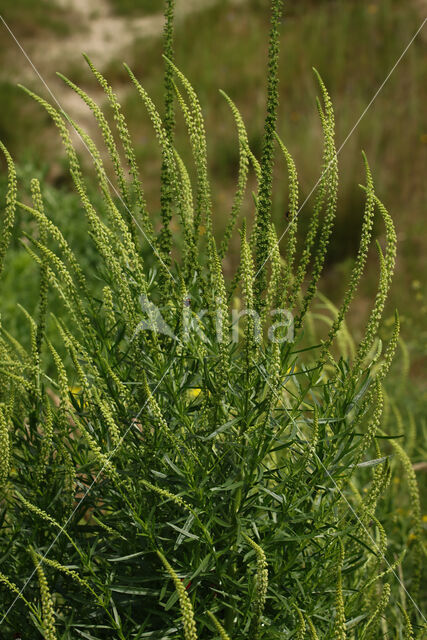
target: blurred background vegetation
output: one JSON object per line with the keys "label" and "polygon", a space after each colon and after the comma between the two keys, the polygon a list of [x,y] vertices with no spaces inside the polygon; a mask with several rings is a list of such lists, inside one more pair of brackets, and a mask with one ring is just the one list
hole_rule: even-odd
{"label": "blurred background vegetation", "polygon": [[[364,196],[357,184],[365,181],[360,149],[367,151],[379,196],[387,205],[396,223],[399,243],[397,269],[383,332],[386,339],[391,331],[394,308],[400,309],[403,338],[411,356],[410,381],[400,402],[404,425],[410,411],[415,417],[420,439],[425,427],[426,385],[422,374],[426,359],[427,296],[425,286],[427,243],[426,227],[427,89],[426,27],[421,31],[340,152],[341,177],[339,211],[322,290],[334,301],[340,300],[358,243]],[[315,101],[317,88],[311,67],[319,69],[333,100],[337,122],[337,142],[340,147],[426,16],[427,3],[422,0],[297,0],[286,3],[282,40],[279,132],[296,160],[302,187],[301,202],[307,198],[319,176],[322,138]],[[80,54],[84,50],[109,78],[125,108],[136,145],[146,196],[155,217],[158,211],[160,155],[149,120],[121,65],[125,59],[157,104],[161,107],[163,62],[161,56],[162,0],[0,0],[1,14],[61,105],[99,141],[99,134],[89,111],[54,74],[58,70],[72,78],[99,102],[105,101]],[[265,105],[265,69],[269,16],[268,0],[177,0],[176,62],[192,82],[200,97],[206,119],[214,200],[214,218],[218,235],[224,229],[235,187],[238,164],[238,149],[233,119],[218,89],[223,89],[234,99],[246,122],[252,149],[259,156]],[[72,195],[58,136],[45,113],[17,87],[18,81],[53,101],[42,82],[6,28],[0,22],[0,136],[14,156],[22,182],[27,185],[33,175],[43,176],[48,212],[60,225],[80,256],[96,278],[96,263],[88,245],[84,218],[77,197]],[[20,334],[21,329],[14,305],[20,300],[31,312],[37,298],[31,259],[18,247],[22,231],[32,229],[21,215],[1,288],[3,321]],[[375,295],[378,269],[374,251],[356,303],[352,306],[350,323],[356,336],[362,331],[369,300]],[[284,163],[278,154],[274,216],[280,234],[286,226],[287,188]],[[178,117],[177,138],[179,148],[189,157],[184,126]],[[301,213],[302,230],[310,215],[313,199],[309,198]],[[406,369],[400,353],[395,364],[395,379]],[[77,140],[77,145],[90,172],[90,160]],[[426,451],[420,446],[413,456],[421,461]],[[235,264],[231,259],[224,267],[232,274]],[[0,190],[4,191],[4,171],[0,172]],[[251,201],[249,193],[244,210],[250,213]]]}

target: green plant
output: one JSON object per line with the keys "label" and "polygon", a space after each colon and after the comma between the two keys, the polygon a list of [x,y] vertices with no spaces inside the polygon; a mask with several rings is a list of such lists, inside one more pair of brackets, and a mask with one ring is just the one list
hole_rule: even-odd
{"label": "green plant", "polygon": [[[323,164],[306,241],[297,247],[298,180],[291,154],[279,139],[290,182],[289,225],[286,251],[280,255],[278,232],[271,220],[271,174],[277,110],[277,61],[281,0],[272,0],[267,116],[261,162],[253,154],[238,110],[228,97],[238,134],[240,172],[230,225],[218,250],[214,233],[205,129],[201,107],[193,87],[171,60],[173,1],[166,2],[166,121],[130,69],[126,68],[151,119],[162,155],[160,220],[149,217],[131,139],[123,112],[107,80],[88,62],[112,109],[121,150],[104,113],[79,89],[66,80],[91,107],[115,169],[115,184],[110,181],[92,138],[40,97],[26,90],[52,117],[64,144],[71,174],[97,255],[99,285],[95,289],[59,227],[50,220],[39,181],[31,181],[31,204],[17,200],[15,165],[3,144],[9,175],[0,257],[3,261],[17,208],[31,216],[35,226],[24,245],[39,272],[39,304],[34,314],[20,309],[30,337],[25,348],[2,326],[0,427],[2,496],[0,573],[4,630],[34,637],[34,628],[45,638],[159,638],[170,637],[273,638],[284,637],[371,638],[382,628],[383,635],[411,637],[422,628],[422,618],[415,598],[420,576],[414,573],[408,585],[406,608],[400,609],[400,591],[390,587],[404,560],[389,555],[386,531],[376,513],[390,481],[390,458],[379,449],[389,438],[381,428],[385,399],[383,384],[398,344],[399,318],[384,353],[377,335],[394,267],[396,238],[391,218],[376,194],[366,158],[365,208],[360,246],[342,306],[338,310],[316,293],[336,213],[338,174],[332,103],[321,79],[318,107],[324,138]],[[385,225],[385,246],[377,245],[380,267],[378,291],[362,341],[355,346],[344,320],[362,274],[371,238],[375,212]],[[242,223],[240,265],[231,283],[224,278],[221,259],[227,253],[248,176],[249,161],[260,188],[253,193],[255,222]],[[70,137],[68,123],[77,129],[92,155],[101,199],[92,198]],[[193,155],[195,180],[173,145],[173,93],[184,118]],[[411,532],[421,550],[418,495],[413,474],[409,474],[413,521]],[[169,233],[170,216],[179,221],[180,235]],[[407,468],[404,450],[390,440]],[[52,290],[57,297],[54,309],[49,302]]]}

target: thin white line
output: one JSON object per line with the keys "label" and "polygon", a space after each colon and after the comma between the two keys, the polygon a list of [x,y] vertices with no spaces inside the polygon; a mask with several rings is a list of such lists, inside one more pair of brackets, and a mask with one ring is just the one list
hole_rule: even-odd
{"label": "thin white line", "polygon": [[[320,464],[354,515],[375,547],[380,553],[381,558],[383,559],[413,604],[422,618],[426,621],[426,618],[411,595],[408,591],[398,575],[383,553],[381,553],[381,549],[368,530],[356,512],[353,507],[339,487],[315,451],[312,451]],[[297,423],[290,413],[288,409],[283,402],[282,398],[278,395],[270,383],[268,378],[264,374],[260,368],[259,370],[261,374],[277,399],[279,400],[297,430],[299,437],[304,441],[304,437]],[[272,419],[276,422],[275,418]]]}
{"label": "thin white line", "polygon": [[[57,105],[64,116],[71,125],[95,163],[98,163],[90,151],[86,143],[75,126],[71,118],[63,108],[58,100],[30,58],[4,19],[2,15],[0,15],[0,19],[27,60]],[[105,177],[116,195],[148,242],[160,261],[167,271],[174,282],[176,283],[176,281],[167,265],[164,262],[157,250],[152,244],[141,226],[127,206],[120,194],[104,170]]]}
{"label": "thin white line", "polygon": [[[147,399],[133,418],[129,426],[121,438],[118,444],[108,456],[106,461],[93,480],[82,497],[76,505],[69,517],[49,546],[46,552],[37,563],[35,568],[32,572],[27,580],[1,619],[0,624],[1,625],[15,604],[26,588],[36,572],[38,567],[47,556],[59,537],[64,533],[67,526],[80,506],[87,496],[110,460],[121,446],[128,433],[142,412],[149,400]],[[169,371],[175,361],[172,361],[151,393],[154,394]]]}
{"label": "thin white line", "polygon": [[[358,126],[365,115],[379,94],[414,41],[417,36],[425,25],[427,18],[425,18],[393,66],[380,86],[346,137],[337,151],[335,156],[338,156],[345,145]],[[333,161],[331,160],[322,173],[312,189],[298,210],[297,214],[299,214],[314,192],[320,182],[329,169]],[[270,250],[270,251],[265,261],[260,267],[254,277],[254,281],[262,269],[270,258],[274,248]],[[275,246],[279,245],[288,228],[288,226],[278,240]]]}

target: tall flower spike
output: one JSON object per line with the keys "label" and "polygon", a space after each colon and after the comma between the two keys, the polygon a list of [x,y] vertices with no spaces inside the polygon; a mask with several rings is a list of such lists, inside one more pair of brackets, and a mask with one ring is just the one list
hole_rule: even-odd
{"label": "tall flower spike", "polygon": [[[375,511],[378,500],[384,492],[390,482],[391,474],[390,466],[387,461],[382,465],[378,465],[375,469],[373,476],[373,480],[369,488],[368,492],[365,496],[360,506],[361,508],[361,516],[364,521],[369,521],[370,518],[374,516]],[[382,535],[382,532],[379,528],[379,531]],[[369,538],[368,534],[365,535]]]}
{"label": "tall flower spike", "polygon": [[204,144],[193,113],[186,103],[181,93],[174,82],[175,92],[186,124],[190,142],[194,164],[196,168],[197,182],[197,187],[195,201],[194,226],[195,242],[197,242],[197,235],[202,233],[202,229],[201,225],[203,221],[210,231],[211,222],[210,213],[211,208],[210,195],[210,189],[207,174],[207,163],[204,148]]}
{"label": "tall flower spike", "polygon": [[44,403],[43,436],[40,452],[39,461],[36,475],[39,483],[42,481],[46,474],[48,464],[53,442],[53,416],[48,396],[46,394],[43,399]]}
{"label": "tall flower spike", "polygon": [[[182,182],[181,189],[181,193],[182,201],[180,205],[182,209],[182,220],[185,232],[191,235],[194,231],[194,212],[192,188],[190,178],[186,167],[179,153],[175,149],[173,149],[178,171],[178,175]],[[189,237],[188,241],[190,241]]]}
{"label": "tall flower spike", "polygon": [[233,230],[236,224],[237,219],[243,200],[245,192],[249,166],[249,144],[246,129],[242,117],[233,101],[224,91],[219,91],[225,98],[229,105],[235,120],[237,128],[239,144],[239,169],[236,193],[234,197],[231,212],[219,250],[219,255],[221,259],[226,255]]}
{"label": "tall flower spike", "polygon": [[298,618],[298,622],[295,636],[295,640],[304,640],[305,636],[306,628],[306,623],[303,615],[300,609],[296,606],[295,607]]}
{"label": "tall flower spike", "polygon": [[[111,130],[103,112],[96,102],[85,92],[68,78],[61,73],[57,72],[57,74],[86,104],[92,112],[98,124],[100,129],[117,177],[118,183],[123,200],[129,216],[129,212],[130,202],[128,190],[121,162]],[[130,225],[132,220],[128,219]]]}
{"label": "tall flower spike", "polygon": [[[172,235],[170,229],[170,223],[172,216],[173,186],[173,176],[170,171],[167,161],[162,159],[160,192],[161,216],[163,225],[160,233],[159,242],[159,246],[163,253],[168,264],[170,263],[170,256]],[[167,137],[171,146],[173,145],[173,133],[175,121],[174,114],[174,105],[173,72],[169,64],[165,62],[164,83],[164,104],[165,108],[164,125]],[[163,43],[163,50],[168,59],[173,60],[173,40],[174,0],[166,0],[165,5],[165,19]]]}
{"label": "tall flower spike", "polygon": [[133,277],[141,288],[143,295],[146,292],[147,286],[140,256],[135,243],[135,234],[132,232],[133,226],[127,214],[128,223],[126,223],[112,198],[110,193],[108,179],[106,174],[101,156],[94,142],[81,128],[78,124],[71,120],[74,127],[84,141],[90,152],[94,163],[98,179],[107,209],[112,228],[117,232],[110,236],[112,245],[117,256],[121,256],[123,267],[132,269]]}
{"label": "tall flower spike", "polygon": [[57,640],[57,637],[55,629],[55,621],[53,601],[49,589],[48,582],[41,566],[41,562],[37,557],[33,549],[29,549],[35,565],[38,577],[42,603],[42,621],[45,640]]}
{"label": "tall flower spike", "polygon": [[289,285],[293,278],[293,270],[297,241],[298,217],[299,188],[297,170],[293,158],[284,144],[276,133],[276,138],[283,153],[286,161],[288,172],[289,196],[288,212],[289,220],[287,234],[287,250],[285,259],[286,263],[283,285],[282,298],[283,303],[285,304]]}
{"label": "tall flower spike", "polygon": [[391,589],[389,583],[385,583],[381,596],[377,606],[374,612],[362,630],[361,637],[367,640],[374,640],[377,636],[377,629],[379,625],[381,619],[388,604],[390,596]]}
{"label": "tall flower spike", "polygon": [[267,109],[265,121],[261,163],[261,179],[259,187],[256,238],[256,257],[255,261],[257,277],[255,285],[256,308],[259,312],[263,305],[262,296],[266,287],[266,262],[268,258],[268,232],[271,219],[271,198],[273,178],[274,141],[279,100],[278,81],[279,52],[280,48],[280,26],[283,4],[282,0],[272,0],[271,4],[272,10],[268,57],[268,68]]}
{"label": "tall flower spike", "polygon": [[59,407],[61,412],[63,412],[65,419],[65,413],[67,404],[68,396],[68,390],[69,386],[67,373],[61,358],[52,344],[48,341],[48,346],[52,355],[53,360],[58,374],[58,380],[57,384],[59,389],[60,403]]}
{"label": "tall flower spike", "polygon": [[311,618],[308,617],[307,620],[307,624],[311,640],[319,640],[319,638]]}
{"label": "tall flower spike", "polygon": [[399,314],[396,308],[395,313],[394,327],[392,336],[387,346],[383,361],[379,370],[377,376],[380,381],[383,381],[387,375],[394,357],[399,339],[400,327],[400,323]]}
{"label": "tall flower spike", "polygon": [[260,331],[259,320],[255,309],[253,284],[254,282],[254,268],[252,256],[249,245],[246,239],[246,225],[243,223],[241,234],[241,275],[243,295],[245,300],[247,312],[246,329],[246,337],[245,346],[248,371],[251,370],[255,361],[257,347],[256,343],[257,335]]}
{"label": "tall flower spike", "polygon": [[[154,129],[161,150],[163,166],[167,167],[168,176],[170,188],[174,190],[177,202],[181,203],[183,196],[183,189],[179,176],[176,158],[170,137],[153,102],[144,88],[137,79],[126,63],[124,66],[146,108]],[[168,268],[169,259],[160,248],[160,253],[154,244],[153,249],[159,259],[162,270],[162,275],[164,282],[169,281],[169,285],[172,286],[172,281],[170,272]]]}
{"label": "tall flower spike", "polygon": [[[119,291],[123,298],[123,305],[128,314],[130,320],[133,315],[133,307],[132,300],[126,278],[123,278],[122,270],[118,261],[117,257],[111,249],[111,244],[114,244],[114,238],[112,233],[106,225],[101,221],[94,208],[87,193],[83,180],[80,164],[72,144],[69,132],[62,118],[56,109],[42,98],[21,85],[18,85],[29,95],[42,106],[43,106],[51,117],[58,129],[65,148],[69,163],[69,169],[75,185],[76,190],[80,197],[89,223],[90,230],[98,250],[104,258],[112,272],[114,278],[122,283]],[[90,333],[92,332],[91,325],[87,323],[85,329]]]}
{"label": "tall flower spike", "polygon": [[[348,358],[350,354],[353,359],[355,352],[355,348],[354,341],[344,319],[339,323],[340,325],[335,335],[337,342],[338,351],[341,357]],[[318,290],[317,296],[323,304],[325,308],[332,313],[332,318],[326,320],[330,323],[331,329],[339,315],[339,309],[325,296]],[[327,354],[330,344],[326,340],[323,344],[324,362],[327,358],[326,352]]]}
{"label": "tall flower spike", "polygon": [[[193,153],[196,165],[198,180],[198,188],[196,202],[195,226],[197,230],[201,220],[205,221],[207,236],[210,236],[212,228],[212,206],[209,180],[208,175],[207,152],[206,136],[203,116],[200,104],[197,95],[188,79],[171,61],[168,61],[177,77],[179,78],[186,91],[189,100],[191,113],[190,113],[194,128],[192,137],[190,130],[190,140],[193,146],[197,139],[197,146],[193,148]],[[179,95],[179,91],[176,91],[181,107],[185,104],[183,99]]]}
{"label": "tall flower spike", "polygon": [[329,125],[321,107],[319,99],[316,99],[323,132],[324,144],[322,160],[322,169],[318,184],[313,210],[301,254],[296,271],[287,302],[288,308],[292,309],[301,292],[302,285],[304,281],[312,253],[319,225],[319,218],[324,205],[327,192],[327,185],[330,160],[330,136],[328,131]]}
{"label": "tall flower spike", "polygon": [[31,360],[31,369],[34,380],[35,387],[39,390],[39,379],[40,375],[39,358],[37,349],[36,338],[37,326],[33,318],[23,306],[18,303],[17,306],[20,311],[24,314],[29,323],[30,327]]}
{"label": "tall flower spike", "polygon": [[19,491],[15,490],[15,494],[26,509],[38,517],[60,530],[61,533],[65,535],[72,545],[77,549],[76,545],[67,531],[51,516],[43,510],[32,503],[22,496]]}
{"label": "tall flower spike", "polygon": [[30,90],[23,86],[18,84],[20,88],[42,106],[43,106],[52,119],[59,131],[69,162],[70,172],[76,184],[82,184],[82,175],[80,165],[75,151],[73,147],[69,133],[63,119],[57,110],[50,104],[42,98]]}
{"label": "tall flower spike", "polygon": [[[58,280],[62,283],[64,291],[64,295],[69,305],[75,308],[73,315],[74,319],[77,319],[77,325],[81,327],[84,325],[86,330],[89,321],[87,315],[84,309],[80,295],[69,271],[61,259],[44,245],[37,241],[32,240],[33,244],[39,249],[42,255],[37,261],[41,266],[45,263],[47,276],[49,279],[49,274],[55,274],[54,267],[58,275]],[[29,251],[30,255],[33,252]]]}
{"label": "tall flower spike", "polygon": [[[71,353],[72,348],[75,352],[75,356],[83,360],[85,364],[87,374],[92,380],[92,385],[99,388],[103,387],[103,381],[96,366],[88,352],[82,344],[66,327],[62,321],[60,321],[52,314],[55,321],[68,349],[69,348]],[[76,366],[77,373],[79,370],[77,366]]]}
{"label": "tall flower spike", "polygon": [[210,266],[210,270],[212,281],[211,283],[213,291],[213,310],[216,315],[217,337],[219,341],[219,368],[218,372],[217,385],[221,395],[223,394],[224,388],[227,384],[229,371],[229,354],[228,350],[229,336],[229,312],[226,300],[227,296],[222,267],[217,251],[215,241],[211,236],[209,250]]}
{"label": "tall flower spike", "polygon": [[8,424],[6,418],[4,407],[0,404],[0,485],[4,485],[8,479],[10,467],[10,442]]}
{"label": "tall flower spike", "polygon": [[380,322],[388,291],[387,282],[387,271],[383,253],[378,241],[376,241],[376,246],[379,258],[380,266],[380,272],[379,283],[375,302],[370,314],[364,336],[358,346],[350,375],[348,375],[344,386],[348,389],[361,373],[361,368],[364,360],[367,356],[374,343],[377,332]]}
{"label": "tall flower spike", "polygon": [[265,307],[263,311],[263,318],[270,311],[278,308],[280,304],[280,300],[283,292],[280,290],[282,286],[281,278],[282,270],[282,261],[279,248],[279,244],[276,231],[273,223],[271,222],[268,235],[269,243],[269,253],[271,261],[271,275],[267,290]]}
{"label": "tall flower spike", "polygon": [[135,152],[132,145],[131,139],[124,115],[123,115],[121,107],[113,90],[104,77],[94,66],[88,57],[84,53],[83,56],[95,77],[106,94],[109,104],[113,112],[118,132],[131,173],[133,190],[137,201],[137,208],[140,213],[144,229],[151,242],[154,242],[154,233],[151,221],[148,214],[142,186],[139,175]]}
{"label": "tall flower spike", "polygon": [[183,583],[165,557],[160,551],[157,551],[158,555],[166,569],[169,575],[172,579],[179,599],[181,612],[183,621],[184,635],[185,640],[197,640],[197,631],[194,616],[193,608],[189,596]]}
{"label": "tall flower spike", "polygon": [[105,314],[107,325],[108,330],[111,330],[116,324],[116,319],[114,309],[113,292],[109,286],[105,286],[103,289],[103,306]]}
{"label": "tall flower spike", "polygon": [[77,572],[61,564],[61,563],[46,556],[43,556],[36,552],[36,556],[39,561],[44,563],[62,573],[72,579],[77,584],[82,588],[88,591],[95,599],[98,605],[102,608],[108,613],[109,613],[105,604],[103,600],[94,590],[86,580],[82,578]]}
{"label": "tall flower spike", "polygon": [[103,419],[107,425],[113,446],[116,449],[121,443],[121,437],[120,430],[115,420],[111,409],[109,405],[106,400],[102,398],[102,397],[98,390],[94,390],[92,394],[98,405]]}
{"label": "tall flower spike", "polygon": [[177,505],[189,511],[199,525],[204,534],[207,541],[212,547],[212,540],[209,532],[200,520],[197,514],[188,503],[179,496],[172,493],[165,489],[158,487],[143,479],[142,478],[141,482],[147,489],[157,494],[166,500],[169,500],[173,502]]}
{"label": "tall flower spike", "polygon": [[0,583],[6,586],[16,597],[20,599],[25,603],[27,607],[35,613],[34,606],[24,597],[22,593],[22,589],[19,589],[16,584],[12,582],[9,578],[0,571]]}
{"label": "tall flower spike", "polygon": [[221,640],[230,640],[229,636],[214,614],[210,611],[206,611],[213,622],[220,636]]}
{"label": "tall flower spike", "polygon": [[373,514],[372,519],[375,525],[378,533],[378,541],[376,544],[376,548],[378,549],[378,553],[379,557],[376,562],[376,566],[380,566],[383,558],[384,558],[387,551],[388,541],[386,533],[384,528],[378,519]]}
{"label": "tall flower spike", "polygon": [[90,397],[91,391],[91,387],[88,380],[88,376],[87,376],[79,356],[81,355],[76,348],[74,340],[72,340],[67,330],[59,320],[52,314],[55,321],[64,344],[67,349],[75,368],[75,372],[79,383],[85,393]]}
{"label": "tall flower spike", "polygon": [[[406,553],[406,550],[404,550],[397,559],[384,570],[379,574],[375,575],[367,581],[365,585],[362,587],[361,592],[367,591],[373,584],[391,573],[394,573],[399,565],[401,565]],[[353,599],[357,598],[358,594],[354,594]]]}
{"label": "tall flower spike", "polygon": [[7,248],[10,241],[15,218],[16,203],[17,191],[16,172],[11,156],[1,141],[0,142],[0,147],[6,159],[8,171],[8,182],[6,198],[6,207],[0,223],[1,236],[0,243],[0,276],[3,269],[3,263]]}
{"label": "tall flower spike", "polygon": [[353,374],[347,378],[350,382],[356,374],[362,363],[372,346],[381,320],[391,283],[395,264],[397,238],[393,222],[388,212],[379,199],[375,195],[375,202],[383,218],[386,231],[386,251],[384,256],[378,241],[377,248],[379,254],[381,271],[379,285],[374,306],[370,315],[365,333],[365,336],[359,346],[355,360],[353,364]]}
{"label": "tall flower spike", "polygon": [[105,454],[94,438],[89,432],[83,421],[77,421],[78,427],[83,436],[86,440],[95,460],[99,466],[100,470],[98,476],[104,471],[114,481],[121,485],[122,481],[116,469],[111,460],[111,456]]}
{"label": "tall flower spike", "polygon": [[319,279],[321,275],[326,257],[327,250],[331,234],[336,213],[338,192],[338,162],[334,136],[334,117],[332,105],[329,95],[324,84],[316,70],[315,70],[322,92],[325,109],[325,121],[324,128],[326,140],[326,146],[328,150],[328,161],[325,172],[327,200],[325,214],[322,222],[314,256],[312,272],[310,281],[303,299],[301,311],[296,321],[296,327],[301,326],[304,317],[311,303],[316,292]]}
{"label": "tall flower spike", "polygon": [[254,550],[257,558],[256,587],[254,607],[254,611],[249,630],[249,636],[250,640],[257,640],[260,633],[262,621],[262,617],[266,600],[268,584],[268,567],[264,550],[247,535],[243,533],[243,536],[246,541]]}
{"label": "tall flower spike", "polygon": [[377,377],[374,382],[373,395],[376,402],[374,411],[361,441],[359,452],[359,456],[362,456],[363,454],[369,447],[379,428],[383,411],[384,402],[383,392],[380,381]]}
{"label": "tall flower spike", "polygon": [[185,282],[191,281],[191,274],[196,270],[198,263],[198,254],[195,235],[194,212],[193,198],[191,181],[186,167],[178,152],[174,148],[174,153],[178,174],[178,178],[180,185],[180,194],[178,201],[179,212],[184,233],[183,261],[183,271]]}
{"label": "tall flower spike", "polygon": [[42,226],[52,237],[59,245],[77,278],[80,286],[89,298],[89,292],[87,288],[85,277],[81,268],[77,261],[75,256],[60,230],[45,214],[40,212],[38,209],[32,208],[18,201],[17,206],[34,217],[40,227]]}
{"label": "tall flower spike", "polygon": [[342,571],[344,560],[344,548],[341,540],[339,540],[338,557],[336,582],[335,603],[336,608],[335,617],[333,628],[334,638],[336,640],[346,640],[345,613],[344,602],[342,588]]}
{"label": "tall flower spike", "polygon": [[318,410],[317,405],[314,405],[313,412],[313,421],[312,432],[310,442],[308,448],[308,452],[310,457],[315,456],[319,437],[319,429]]}
{"label": "tall flower spike", "polygon": [[363,152],[363,157],[365,165],[366,177],[367,184],[366,191],[366,201],[359,247],[356,259],[350,278],[350,282],[346,290],[345,296],[336,318],[330,330],[325,344],[324,349],[328,348],[336,335],[341,325],[350,305],[365,267],[370,242],[372,234],[374,215],[374,208],[375,204],[372,177],[369,165],[365,154]]}
{"label": "tall flower spike", "polygon": [[408,614],[405,609],[402,609],[402,613],[405,621],[404,640],[414,640],[413,631],[412,625]]}
{"label": "tall flower spike", "polygon": [[[47,271],[47,258],[43,256],[40,271],[39,301],[36,343],[37,358],[40,359],[41,348],[45,330],[48,299],[48,287],[49,287]],[[39,226],[39,239],[41,244],[45,245],[47,240],[47,226],[44,221],[45,218],[44,211],[43,201],[40,188],[40,182],[36,179],[31,179],[31,190],[34,207],[41,215]]]}
{"label": "tall flower spike", "polygon": [[78,584],[85,589],[89,591],[94,595],[96,599],[100,599],[99,598],[85,579],[81,578],[79,574],[75,571],[70,569],[59,562],[48,557],[35,552],[35,555],[38,560],[59,571],[60,571],[74,580]]}
{"label": "tall flower spike", "polygon": [[[280,391],[280,386],[282,382],[281,370],[280,347],[279,342],[275,342],[272,344],[271,357],[267,371],[268,375],[268,397],[265,420],[267,421],[272,414],[273,408],[277,406],[277,401],[279,401],[279,407],[281,402]],[[257,424],[254,424],[254,428],[256,428]]]}

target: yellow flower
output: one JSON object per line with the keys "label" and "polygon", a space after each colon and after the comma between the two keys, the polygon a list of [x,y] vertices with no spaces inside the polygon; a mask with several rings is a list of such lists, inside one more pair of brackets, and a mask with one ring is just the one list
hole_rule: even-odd
{"label": "yellow flower", "polygon": [[79,386],[72,386],[68,388],[70,392],[74,398],[79,404],[83,409],[87,408],[88,404],[87,402],[82,402],[82,399],[81,394],[83,389]]}
{"label": "yellow flower", "polygon": [[424,514],[422,517],[422,521],[423,523],[427,523],[427,514]]}
{"label": "yellow flower", "polygon": [[192,389],[188,389],[188,394],[190,397],[190,398],[194,399],[198,397],[202,391],[202,389],[200,388],[190,388]]}

